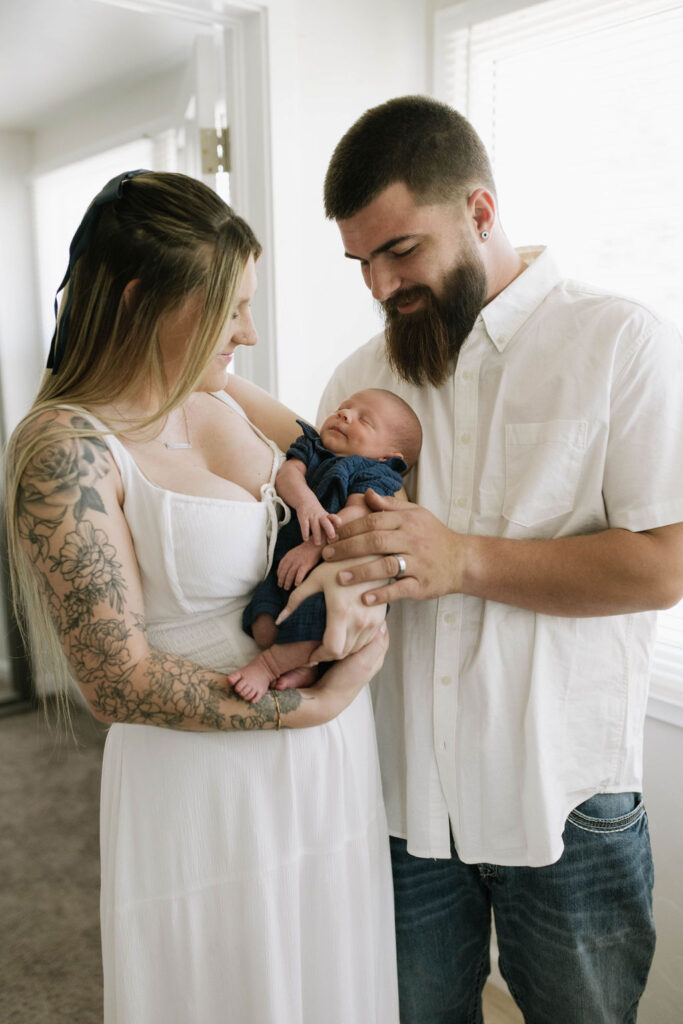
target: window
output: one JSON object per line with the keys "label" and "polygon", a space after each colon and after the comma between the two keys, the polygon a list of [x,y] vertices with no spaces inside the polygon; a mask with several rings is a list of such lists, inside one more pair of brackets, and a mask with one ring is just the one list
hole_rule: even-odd
{"label": "window", "polygon": [[[678,129],[683,83],[683,4],[664,0],[554,0],[514,5],[514,0],[472,0],[435,12],[435,94],[467,115],[483,139],[492,160],[506,232],[516,246],[551,241],[564,272],[615,292],[637,297],[683,324],[683,290],[680,286],[680,240],[683,235],[683,135]],[[659,634],[654,666],[653,693],[673,705],[683,725],[683,604],[659,616]]]}

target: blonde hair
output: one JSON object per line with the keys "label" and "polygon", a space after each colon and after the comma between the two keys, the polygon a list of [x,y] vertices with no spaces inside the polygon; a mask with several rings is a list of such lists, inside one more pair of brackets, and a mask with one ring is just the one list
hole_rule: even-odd
{"label": "blonde hair", "polygon": [[[236,298],[237,289],[250,256],[258,258],[262,248],[248,225],[205,184],[182,174],[142,172],[126,181],[117,194],[96,213],[86,249],[71,268],[71,275],[62,298],[58,326],[69,307],[64,349],[55,371],[45,373],[34,403],[11,437],[5,459],[7,532],[11,585],[18,622],[36,669],[53,673],[57,687],[58,712],[68,714],[68,692],[71,673],[50,614],[49,584],[28,557],[20,540],[21,480],[28,466],[40,457],[49,473],[50,461],[68,459],[77,439],[103,434],[83,421],[52,423],[48,432],[42,428],[46,413],[66,405],[88,409],[122,401],[147,383],[160,400],[154,413],[130,425],[132,431],[142,430],[163,419],[190,396],[208,363]],[[158,338],[160,317],[174,311],[192,294],[201,297],[201,311],[176,381],[168,385]],[[95,200],[86,215],[94,213]]]}

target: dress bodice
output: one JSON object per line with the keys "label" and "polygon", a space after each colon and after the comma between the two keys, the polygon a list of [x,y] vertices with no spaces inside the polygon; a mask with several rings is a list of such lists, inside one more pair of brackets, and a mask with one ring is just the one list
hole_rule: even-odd
{"label": "dress bodice", "polygon": [[[266,574],[270,565],[282,503],[275,493],[274,480],[283,456],[278,447],[251,424],[254,430],[272,450],[273,458],[269,481],[261,488],[261,501],[247,501],[184,494],[156,485],[145,476],[126,447],[112,433],[103,436],[120,472],[124,490],[123,510],[133,539],[142,582],[147,626],[168,626],[187,621],[188,616],[198,619],[213,617],[243,606],[254,587]],[[242,409],[223,391],[214,395],[247,419]],[[99,428],[106,429],[88,410],[78,410]]]}

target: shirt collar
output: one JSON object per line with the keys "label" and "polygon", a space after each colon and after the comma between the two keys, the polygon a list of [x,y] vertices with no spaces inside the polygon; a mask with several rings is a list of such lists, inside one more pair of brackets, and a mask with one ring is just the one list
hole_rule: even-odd
{"label": "shirt collar", "polygon": [[516,249],[528,267],[498,295],[482,309],[478,321],[483,324],[491,340],[498,350],[502,352],[517,332],[561,279],[559,270],[547,248],[530,246]]}

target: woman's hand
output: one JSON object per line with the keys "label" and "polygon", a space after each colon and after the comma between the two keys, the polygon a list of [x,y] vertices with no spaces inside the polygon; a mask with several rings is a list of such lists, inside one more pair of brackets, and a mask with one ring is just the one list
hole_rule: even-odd
{"label": "woman's hand", "polygon": [[364,605],[360,598],[365,591],[377,585],[376,580],[349,586],[340,586],[336,578],[338,569],[359,564],[367,559],[349,559],[346,563],[322,564],[316,567],[298,588],[293,591],[286,606],[278,618],[277,623],[281,623],[308,597],[318,592],[324,592],[327,612],[327,625],[322,644],[313,654],[310,665],[325,661],[338,661],[357,651],[369,642],[383,622],[386,614],[386,604]]}
{"label": "woman's hand", "polygon": [[310,724],[322,724],[333,719],[345,709],[371,680],[381,668],[389,643],[389,637],[386,624],[382,623],[368,643],[346,658],[331,665],[315,684],[301,693],[307,696],[315,696],[315,703],[311,702],[309,715],[315,715],[319,720]]}

